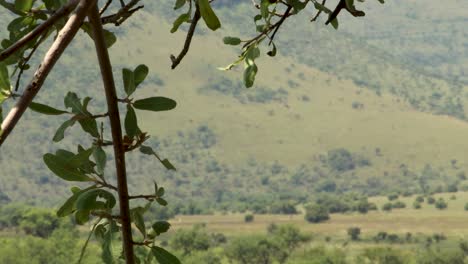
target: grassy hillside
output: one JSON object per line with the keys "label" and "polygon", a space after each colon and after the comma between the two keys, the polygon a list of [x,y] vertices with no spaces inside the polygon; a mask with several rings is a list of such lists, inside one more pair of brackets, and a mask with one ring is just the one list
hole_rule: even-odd
{"label": "grassy hillside", "polygon": [[[337,183],[336,192],[355,191],[373,194],[397,190],[419,192],[419,178],[427,177],[435,189],[445,190],[447,184],[456,183],[460,189],[465,184],[456,177],[468,169],[464,158],[468,143],[464,139],[468,131],[468,124],[464,122],[464,87],[404,65],[396,57],[348,34],[333,31],[320,25],[311,25],[310,35],[297,33],[304,27],[293,28],[293,22],[286,28],[279,44],[282,56],[272,59],[264,57],[259,61],[260,69],[255,89],[246,90],[240,83],[241,72],[237,70],[231,73],[217,72],[216,67],[225,65],[237,56],[237,51],[222,45],[221,37],[232,33],[232,28],[245,7],[240,6],[232,12],[233,23],[227,23],[225,31],[196,37],[191,52],[178,70],[169,70],[169,54],[178,52],[182,45],[183,33],[172,35],[168,32],[171,23],[148,12],[139,13],[137,18],[127,21],[132,32],[119,29],[117,33],[121,38],[111,50],[117,77],[123,66],[132,68],[141,63],[147,64],[152,75],[137,96],[160,95],[173,98],[179,103],[176,111],[157,114],[138,112],[139,117],[148,122],[143,128],[155,136],[154,145],[162,155],[171,159],[178,169],[178,173],[166,173],[148,159],[137,154],[129,156],[132,191],[151,192],[147,182],[155,178],[167,187],[170,196],[181,202],[190,198],[197,207],[214,205],[224,209],[237,209],[247,206],[254,201],[263,204],[280,200],[302,201],[317,192],[317,186],[330,179]],[[60,122],[30,112],[0,152],[1,179],[0,190],[12,200],[57,205],[66,191],[67,185],[52,177],[42,164],[41,154],[65,146],[48,143]],[[38,100],[61,108],[63,95],[70,89],[83,97],[89,89],[95,97],[91,105],[97,111],[102,110],[103,96],[96,88],[100,87],[92,44],[82,33],[81,40],[72,46],[59,65],[60,70],[52,75]],[[329,163],[329,150],[344,149],[353,154],[353,161],[367,161],[367,165],[358,165],[352,169],[337,172]],[[64,145],[70,146],[75,142],[86,142],[86,139],[75,140],[71,135]],[[315,52],[303,52],[304,47],[313,46]],[[427,163],[435,173],[427,175]],[[433,113],[452,114],[458,118]],[[54,87],[60,92],[51,93]]]}

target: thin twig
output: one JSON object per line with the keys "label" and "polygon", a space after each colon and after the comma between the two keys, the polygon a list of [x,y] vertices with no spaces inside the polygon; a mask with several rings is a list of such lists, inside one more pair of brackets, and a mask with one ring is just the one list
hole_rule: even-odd
{"label": "thin twig", "polygon": [[159,198],[155,195],[137,195],[133,196],[129,196],[129,199],[140,199],[153,200],[157,198]]}
{"label": "thin twig", "polygon": [[[317,13],[310,21],[312,22],[316,21],[323,11],[321,8]],[[325,5],[327,0],[323,0],[321,5],[323,6]]]}
{"label": "thin twig", "polygon": [[24,71],[24,67],[30,60],[41,43],[44,41],[48,34],[48,32],[47,31],[43,33],[43,34],[39,40],[33,47],[31,51],[21,64],[19,73],[18,74],[15,86],[15,92],[18,91],[20,83],[21,78]]}
{"label": "thin twig", "polygon": [[0,62],[4,60],[17,51],[23,47],[31,41],[46,31],[60,19],[72,12],[80,1],[81,0],[70,0],[67,4],[62,7],[47,20],[32,31],[23,37],[15,43],[0,53]]}
{"label": "thin twig", "polygon": [[[46,54],[42,62],[35,73],[31,81],[25,90],[23,94],[15,106],[10,111],[1,125],[2,132],[0,135],[0,147],[16,125],[27,108],[41,88],[48,75],[56,63],[78,31],[85,17],[91,3],[92,5],[97,0],[80,0],[80,1],[76,8],[75,13],[71,16]],[[72,0],[69,2],[73,2],[76,0]]]}
{"label": "thin twig", "polygon": [[125,6],[125,3],[121,2],[123,5],[122,7],[117,13],[104,17],[101,18],[101,23],[103,24],[107,24],[112,23],[117,26],[121,25],[121,24],[137,11],[143,8],[145,6],[140,6],[134,7],[142,0],[133,0],[126,4]]}
{"label": "thin twig", "polygon": [[114,152],[117,180],[117,190],[119,201],[122,236],[122,243],[126,264],[135,264],[135,259],[133,245],[129,203],[129,198],[127,181],[125,157],[125,152],[122,139],[122,130],[120,120],[116,90],[113,76],[112,67],[105,41],[103,28],[97,5],[96,3],[91,9],[88,16],[92,28],[96,50],[104,86],[113,142],[114,142]]}
{"label": "thin twig", "polygon": [[101,15],[105,12],[112,2],[114,0],[107,0],[106,4],[100,9],[99,14]]}
{"label": "thin twig", "polygon": [[197,25],[201,17],[198,5],[196,5],[196,8],[194,16],[192,19],[190,27],[186,37],[183,49],[181,51],[177,57],[177,58],[173,55],[170,56],[172,62],[171,69],[175,69],[186,55],[189,50],[192,39]]}
{"label": "thin twig", "polygon": [[281,18],[276,24],[276,26],[270,38],[269,45],[272,43],[275,36],[281,26],[289,15],[291,10],[292,10],[292,6],[288,6],[284,14]]}

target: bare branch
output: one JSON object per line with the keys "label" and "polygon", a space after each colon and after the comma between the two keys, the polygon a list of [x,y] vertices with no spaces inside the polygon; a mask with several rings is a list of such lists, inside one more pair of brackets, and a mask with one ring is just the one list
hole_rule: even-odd
{"label": "bare branch", "polygon": [[34,39],[40,35],[41,35],[46,31],[60,19],[72,12],[76,7],[79,1],[80,0],[70,0],[66,5],[61,8],[55,13],[46,21],[37,27],[32,31],[23,37],[18,41],[12,45],[2,52],[0,54],[0,61],[2,61],[20,49]]}
{"label": "bare branch", "polygon": [[131,264],[135,263],[133,245],[129,204],[129,198],[127,182],[125,158],[125,151],[122,138],[122,130],[120,120],[118,105],[118,98],[116,92],[115,84],[112,71],[112,67],[105,41],[103,28],[97,4],[90,11],[88,16],[93,31],[95,46],[105,90],[106,98],[113,141],[116,171],[117,177],[117,189],[119,200],[121,222],[122,234],[122,241],[126,263]]}
{"label": "bare branch", "polygon": [[42,86],[48,75],[58,60],[70,43],[78,31],[87,13],[89,6],[97,0],[80,0],[73,15],[69,19],[58,35],[58,36],[46,54],[42,62],[35,73],[31,81],[15,106],[10,111],[1,125],[2,132],[0,135],[0,147],[16,125],[19,120]]}
{"label": "bare branch", "polygon": [[192,39],[197,25],[201,17],[201,16],[198,5],[196,7],[195,13],[193,18],[188,32],[186,38],[183,49],[177,57],[177,58],[173,55],[170,56],[172,62],[171,69],[175,69],[186,55],[189,50]]}
{"label": "bare branch", "polygon": [[[103,24],[107,24],[112,23],[116,26],[120,25],[132,15],[137,11],[143,8],[145,6],[140,6],[134,7],[142,0],[132,0],[127,4],[122,6],[122,8],[115,14],[104,17],[101,18],[101,23]],[[123,1],[122,4],[124,4]]]}

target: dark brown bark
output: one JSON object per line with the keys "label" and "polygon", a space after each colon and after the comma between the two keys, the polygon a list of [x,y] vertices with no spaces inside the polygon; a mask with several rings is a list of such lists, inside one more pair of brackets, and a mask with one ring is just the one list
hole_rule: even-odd
{"label": "dark brown bark", "polygon": [[112,67],[109,56],[104,37],[103,29],[97,5],[95,5],[90,9],[88,17],[92,27],[97,55],[99,62],[102,77],[104,85],[113,141],[117,179],[117,186],[119,199],[123,246],[126,262],[128,264],[135,264],[134,256],[132,235],[129,202],[129,198],[126,175],[125,152],[122,140],[122,131],[119,113],[115,84],[112,72]]}

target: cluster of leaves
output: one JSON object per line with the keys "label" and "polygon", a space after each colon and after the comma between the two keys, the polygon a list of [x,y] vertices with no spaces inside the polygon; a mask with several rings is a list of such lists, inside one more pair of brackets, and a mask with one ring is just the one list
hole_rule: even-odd
{"label": "cluster of leaves", "polygon": [[[44,104],[34,103],[29,106],[31,110],[48,115],[62,115],[67,114],[72,116],[59,127],[53,138],[55,142],[61,141],[65,136],[65,130],[78,122],[83,130],[93,139],[92,145],[88,148],[79,145],[76,153],[61,148],[54,153],[46,153],[43,158],[46,165],[55,175],[66,181],[77,182],[90,182],[90,186],[84,188],[76,187],[71,188],[72,194],[56,213],[60,218],[74,214],[76,223],[83,224],[95,219],[92,231],[97,240],[101,242],[103,253],[102,257],[105,263],[113,263],[111,247],[113,236],[120,231],[119,226],[120,215],[113,215],[117,202],[113,192],[118,189],[108,182],[105,172],[107,157],[105,147],[112,145],[112,141],[105,138],[104,123],[101,123],[99,130],[96,119],[108,116],[108,114],[93,115],[87,108],[92,98],[88,97],[82,100],[74,93],[69,92],[65,97],[64,106],[71,111],[58,109]],[[125,151],[131,151],[138,148],[142,154],[155,156],[167,170],[176,170],[169,160],[160,158],[152,148],[143,144],[148,138],[147,134],[141,131],[138,125],[137,117],[134,109],[158,112],[174,109],[177,103],[173,100],[163,97],[152,97],[136,100],[130,98],[149,73],[146,65],[140,65],[133,70],[127,69],[122,69],[123,85],[126,96],[118,101],[127,105],[127,112],[125,118],[125,135],[123,139]],[[171,225],[165,221],[158,221],[151,224],[151,229],[147,230],[144,219],[144,215],[155,200],[161,206],[166,206],[167,202],[163,197],[165,193],[165,189],[154,182],[154,194],[137,196],[133,198],[144,198],[149,202],[144,206],[138,206],[131,209],[131,220],[142,236],[142,245],[150,246],[149,260],[154,257],[161,263],[178,263],[173,255],[154,244],[157,236],[168,231]]]}

